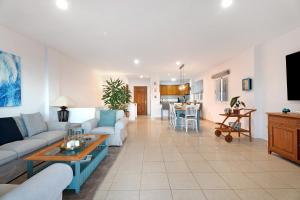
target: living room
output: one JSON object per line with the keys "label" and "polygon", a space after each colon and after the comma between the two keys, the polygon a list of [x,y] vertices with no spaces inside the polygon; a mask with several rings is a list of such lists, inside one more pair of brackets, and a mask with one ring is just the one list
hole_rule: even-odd
{"label": "living room", "polygon": [[[300,199],[300,147],[299,143],[300,99],[298,94],[296,68],[299,64],[300,38],[300,1],[267,0],[243,1],[230,0],[196,1],[142,1],[132,0],[123,2],[62,0],[20,2],[15,0],[2,0],[0,4],[0,122],[1,131],[0,162],[0,199],[177,199]],[[75,147],[78,141],[79,149],[68,151],[68,144]],[[189,109],[196,109],[194,115],[188,117]],[[122,100],[124,94],[129,100]]]}

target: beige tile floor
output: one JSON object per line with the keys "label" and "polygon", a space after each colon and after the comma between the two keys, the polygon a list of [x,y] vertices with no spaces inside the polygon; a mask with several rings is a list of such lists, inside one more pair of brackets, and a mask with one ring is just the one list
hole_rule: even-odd
{"label": "beige tile floor", "polygon": [[201,130],[197,133],[193,132],[187,133],[169,128],[167,121],[155,120],[143,117],[129,124],[129,135],[123,148],[114,164],[94,196],[94,200],[180,200],[233,200],[237,199],[248,200],[300,200],[300,166],[273,155],[267,155],[267,141],[255,139],[251,144],[247,138],[235,139],[231,144],[227,144],[224,139],[215,137],[214,132],[214,124],[206,121],[201,121]]}

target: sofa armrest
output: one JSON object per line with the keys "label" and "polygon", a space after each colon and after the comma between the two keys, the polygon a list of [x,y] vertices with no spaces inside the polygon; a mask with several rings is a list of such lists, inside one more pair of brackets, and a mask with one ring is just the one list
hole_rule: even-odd
{"label": "sofa armrest", "polygon": [[84,133],[89,133],[92,129],[96,128],[98,123],[97,119],[91,119],[82,123],[81,127],[84,131]]}
{"label": "sofa armrest", "polygon": [[128,119],[124,117],[124,118],[119,119],[115,124],[115,130],[119,130],[123,129],[127,126],[128,120]]}
{"label": "sofa armrest", "polygon": [[52,121],[48,121],[47,123],[48,129],[48,131],[66,131],[68,128],[68,122],[64,122]]}
{"label": "sofa armrest", "polygon": [[60,199],[62,195],[62,191],[70,184],[73,178],[73,172],[70,166],[61,163],[57,163],[50,166],[34,176],[6,194],[0,198],[2,200],[10,200],[14,199],[31,200],[55,200]]}

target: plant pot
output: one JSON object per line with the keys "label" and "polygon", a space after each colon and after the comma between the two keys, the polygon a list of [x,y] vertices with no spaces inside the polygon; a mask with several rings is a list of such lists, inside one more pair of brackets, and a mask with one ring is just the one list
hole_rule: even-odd
{"label": "plant pot", "polygon": [[231,114],[232,113],[232,109],[230,108],[225,108],[224,111],[225,114]]}
{"label": "plant pot", "polygon": [[233,114],[237,114],[236,115],[240,114],[240,110],[238,109],[233,109]]}

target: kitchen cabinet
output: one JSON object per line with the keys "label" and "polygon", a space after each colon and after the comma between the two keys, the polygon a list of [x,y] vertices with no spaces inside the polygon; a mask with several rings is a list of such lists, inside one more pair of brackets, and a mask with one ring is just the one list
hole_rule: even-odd
{"label": "kitchen cabinet", "polygon": [[188,95],[190,94],[190,89],[189,84],[184,84],[186,85],[185,90],[181,91],[179,89],[179,85],[160,85],[160,95]]}

